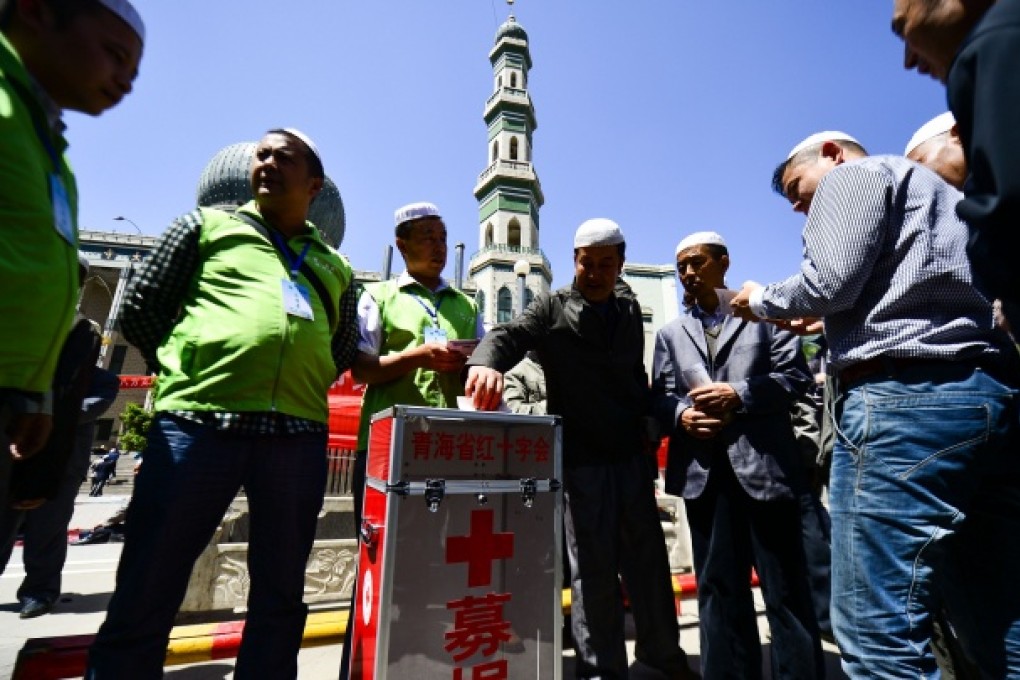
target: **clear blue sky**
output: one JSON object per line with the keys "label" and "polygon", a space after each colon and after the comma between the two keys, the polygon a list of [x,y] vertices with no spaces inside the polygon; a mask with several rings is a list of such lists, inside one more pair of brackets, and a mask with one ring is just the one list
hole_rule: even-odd
{"label": "clear blue sky", "polygon": [[[799,262],[802,218],[769,189],[772,169],[803,136],[824,129],[841,129],[858,137],[872,153],[899,153],[916,127],[945,109],[943,86],[902,69],[902,45],[890,30],[891,3],[739,0],[734,2],[518,0],[512,11],[528,33],[534,65],[528,82],[538,119],[533,158],[547,201],[541,212],[541,245],[554,266],[554,286],[570,282],[573,230],[588,217],[609,217],[619,222],[627,236],[629,261],[669,265],[678,239],[692,230],[719,230],[730,242],[732,287],[749,278],[765,283],[793,273]],[[135,91],[120,106],[97,119],[69,114],[70,155],[79,177],[82,229],[134,231],[114,216],[129,216],[148,234],[159,235],[172,218],[194,207],[196,183],[207,160],[227,144],[256,139],[269,127],[296,126],[315,139],[346,206],[347,232],[341,249],[358,269],[379,270],[385,245],[392,242],[392,210],[408,201],[431,200],[439,204],[448,225],[451,253],[446,275],[453,274],[453,243],[464,241],[468,256],[478,248],[477,205],[471,190],[488,161],[483,105],[494,87],[488,57],[496,30],[510,12],[502,0],[385,1],[261,0],[134,0],[147,23],[149,36]]]}

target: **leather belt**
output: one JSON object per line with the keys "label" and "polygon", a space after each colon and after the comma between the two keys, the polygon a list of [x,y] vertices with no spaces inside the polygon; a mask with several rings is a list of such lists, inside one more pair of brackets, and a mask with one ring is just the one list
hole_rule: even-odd
{"label": "leather belt", "polygon": [[903,358],[884,356],[880,356],[853,364],[839,371],[838,378],[843,389],[853,383],[878,375],[892,376],[901,371],[914,368],[929,367],[943,367],[955,364],[960,364],[976,366],[976,362],[956,362],[948,360],[912,358]]}

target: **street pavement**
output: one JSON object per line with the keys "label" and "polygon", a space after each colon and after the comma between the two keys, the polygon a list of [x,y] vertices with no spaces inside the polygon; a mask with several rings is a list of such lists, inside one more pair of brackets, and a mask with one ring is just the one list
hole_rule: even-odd
{"label": "street pavement", "polygon": [[[19,620],[16,591],[24,572],[20,547],[16,547],[7,569],[0,578],[0,678],[11,678],[19,650],[32,638],[95,634],[104,617],[106,606],[113,589],[116,566],[122,545],[117,543],[70,547],[63,575],[63,594],[51,613],[34,619]],[[106,496],[89,498],[86,492],[79,496],[70,529],[90,529],[115,513],[126,498],[127,484],[122,488],[107,486]],[[299,680],[333,680],[337,677],[341,648],[340,644],[302,648],[299,658]],[[194,664],[167,667],[165,677],[175,680],[219,680],[232,677],[233,662],[230,658]],[[684,598],[680,618],[681,642],[695,668],[699,668],[697,613],[696,601]],[[760,594],[756,591],[755,598],[763,644],[764,677],[769,677],[768,629]],[[829,680],[845,677],[839,668],[838,653],[834,646],[825,644]],[[573,653],[569,649],[564,651],[563,679],[573,678]],[[632,628],[628,627],[628,652],[633,660],[634,645]],[[631,676],[639,680],[637,672]]]}

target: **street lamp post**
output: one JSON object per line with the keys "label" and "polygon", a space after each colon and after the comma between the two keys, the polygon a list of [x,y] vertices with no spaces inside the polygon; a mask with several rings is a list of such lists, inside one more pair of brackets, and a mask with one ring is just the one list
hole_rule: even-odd
{"label": "street lamp post", "polygon": [[132,220],[124,216],[119,216],[112,218],[116,221],[123,221],[127,222],[133,226],[137,231],[139,235],[143,235],[143,233],[139,226]]}
{"label": "street lamp post", "polygon": [[527,275],[530,271],[530,263],[524,259],[520,259],[515,262],[513,270],[517,278],[518,286],[517,305],[516,316],[520,316],[523,313],[525,305],[525,280]]}

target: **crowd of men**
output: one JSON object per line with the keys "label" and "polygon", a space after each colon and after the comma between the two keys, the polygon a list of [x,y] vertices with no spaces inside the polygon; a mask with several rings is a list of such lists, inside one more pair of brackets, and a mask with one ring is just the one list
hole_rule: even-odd
{"label": "crowd of men", "polygon": [[[787,279],[722,297],[730,261],[726,238],[713,231],[688,234],[674,251],[687,312],[656,334],[652,375],[645,371],[642,308],[621,275],[626,252],[625,232],[611,219],[589,219],[575,231],[573,282],[536,298],[520,316],[484,332],[475,302],[441,277],[447,261],[446,228],[437,205],[414,202],[395,211],[395,242],[407,268],[396,278],[356,290],[350,265],[308,220],[309,206],[323,187],[324,161],[312,139],[293,127],[269,130],[258,143],[250,174],[254,200],[234,211],[195,209],[172,222],[124,299],[121,328],[158,375],[152,428],[132,498],[115,592],[90,652],[86,678],[161,678],[166,644],[193,565],[237,491],[244,486],[251,507],[250,594],[235,678],[294,678],[306,613],[302,586],[326,479],[327,387],[346,369],[366,385],[354,496],[362,497],[369,417],[395,403],[450,407],[463,395],[482,411],[498,408],[505,397],[562,418],[565,545],[574,605],[571,627],[578,678],[628,678],[622,581],[636,625],[636,662],[665,678],[697,678],[681,650],[665,545],[654,496],[655,451],[663,435],[670,435],[665,487],[686,502],[698,588],[701,674],[707,678],[759,678],[762,654],[748,577],[756,569],[769,622],[773,676],[816,679],[825,675],[821,638],[833,635],[849,677],[991,677],[1020,676],[1020,594],[1009,567],[1020,559],[1019,356],[1004,328],[1020,319],[1020,281],[1012,262],[1020,213],[1020,130],[1012,117],[1020,92],[1012,67],[1020,55],[1020,0],[895,0],[892,29],[906,41],[905,66],[946,82],[950,113],[921,126],[902,156],[872,156],[849,134],[829,130],[804,137],[777,165],[771,186],[805,216],[802,267]],[[89,381],[89,342],[71,342],[79,273],[76,184],[64,155],[63,110],[99,115],[130,92],[143,51],[145,24],[129,0],[10,0],[0,5],[0,281],[0,318],[20,320],[0,330],[0,498],[7,555],[18,525],[65,528],[78,469],[67,462],[74,433],[89,422]],[[816,382],[798,335],[824,332],[823,428],[834,433],[829,490],[832,553],[809,547],[808,534],[829,538],[829,521],[808,523],[817,510],[794,423],[796,408]],[[36,586],[25,583],[22,616],[45,614],[58,594],[62,550]],[[22,475],[30,460],[60,460],[57,472]],[[816,597],[831,557],[831,608]],[[471,354],[450,348],[450,340],[481,340]]]}

